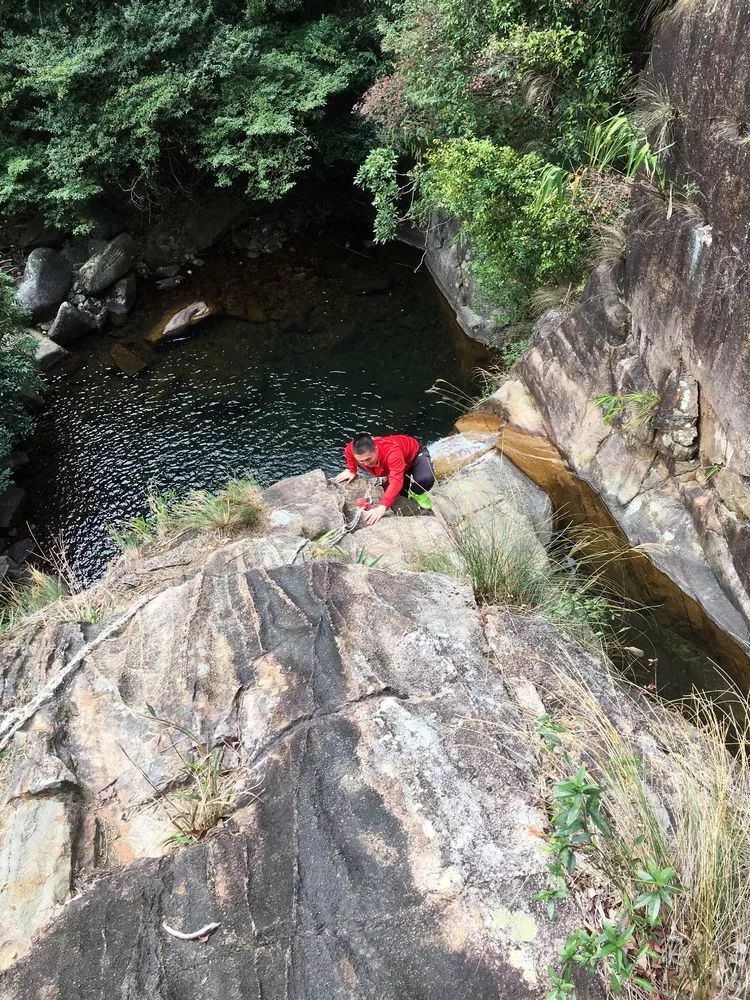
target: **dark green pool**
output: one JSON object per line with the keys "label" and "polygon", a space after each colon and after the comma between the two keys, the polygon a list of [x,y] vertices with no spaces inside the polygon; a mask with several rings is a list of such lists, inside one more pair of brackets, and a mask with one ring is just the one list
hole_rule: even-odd
{"label": "dark green pool", "polygon": [[368,247],[357,253],[333,239],[293,246],[281,254],[256,261],[223,255],[210,259],[178,288],[162,293],[144,280],[131,324],[117,334],[132,340],[144,335],[160,316],[202,297],[219,303],[226,312],[183,340],[161,347],[149,369],[128,377],[115,366],[109,353],[115,341],[109,335],[93,336],[75,345],[74,370],[50,375],[47,407],[30,448],[33,472],[24,481],[34,505],[35,534],[42,548],[59,536],[81,578],[88,582],[98,578],[115,549],[106,531],[106,523],[142,512],[147,489],[219,488],[233,474],[252,475],[266,483],[320,466],[331,474],[341,466],[340,448],[355,431],[412,433],[427,443],[450,430],[454,413],[424,393],[440,377],[470,390],[474,366],[484,358],[455,325],[420,264],[420,256],[404,246],[380,253]]}

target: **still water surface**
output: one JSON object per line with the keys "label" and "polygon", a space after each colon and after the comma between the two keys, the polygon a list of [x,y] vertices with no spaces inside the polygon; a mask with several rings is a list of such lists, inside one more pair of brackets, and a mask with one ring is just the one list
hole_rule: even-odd
{"label": "still water surface", "polygon": [[124,375],[111,361],[112,336],[92,336],[74,346],[73,369],[50,375],[46,409],[30,448],[33,470],[24,483],[35,505],[35,535],[43,548],[59,536],[81,579],[89,583],[98,577],[115,551],[105,525],[143,511],[146,490],[218,488],[232,475],[254,475],[264,484],[318,467],[331,474],[340,468],[344,441],[359,431],[411,433],[427,442],[449,431],[455,414],[425,392],[440,377],[471,391],[473,370],[485,357],[456,327],[425,272],[409,248],[358,253],[332,241],[256,261],[224,256],[209,260],[178,288],[163,293],[144,280],[130,325],[114,333],[127,341],[141,338],[161,316],[199,298],[217,301],[226,312],[186,338],[159,348],[150,367],[136,375]]}

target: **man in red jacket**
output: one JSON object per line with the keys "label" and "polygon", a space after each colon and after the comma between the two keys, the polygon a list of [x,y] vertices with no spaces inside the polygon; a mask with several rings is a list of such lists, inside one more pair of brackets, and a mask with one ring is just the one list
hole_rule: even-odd
{"label": "man in red jacket", "polygon": [[334,481],[342,484],[353,480],[361,468],[376,477],[387,477],[387,487],[380,504],[364,514],[362,519],[365,525],[374,525],[388,512],[398,495],[408,496],[425,509],[431,509],[431,503],[427,493],[435,483],[434,472],[428,450],[414,438],[406,435],[392,435],[376,437],[361,433],[347,444],[344,451],[347,468],[336,477]]}

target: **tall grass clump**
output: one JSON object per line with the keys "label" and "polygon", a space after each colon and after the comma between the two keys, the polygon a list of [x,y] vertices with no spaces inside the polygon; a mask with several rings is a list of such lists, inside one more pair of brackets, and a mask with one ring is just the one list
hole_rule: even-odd
{"label": "tall grass clump", "polygon": [[192,490],[180,497],[173,490],[163,494],[151,493],[147,495],[148,513],[108,526],[109,534],[123,551],[137,551],[143,546],[156,542],[172,540],[190,532],[213,531],[226,535],[239,530],[260,531],[264,525],[266,509],[261,498],[260,489],[254,481],[247,479],[232,479],[221,491]]}
{"label": "tall grass clump", "polygon": [[110,595],[105,589],[88,590],[82,586],[65,553],[62,543],[58,541],[43,560],[49,567],[49,572],[36,566],[29,567],[20,581],[4,581],[0,588],[0,635],[11,635],[24,626],[31,626],[48,621],[78,621],[96,625],[101,619],[108,604]]}
{"label": "tall grass clump", "polygon": [[[573,672],[551,667],[563,697],[554,728],[555,751],[544,755],[550,763],[550,809],[553,816],[552,850],[559,846],[555,807],[577,776],[584,774],[589,789],[596,789],[596,806],[604,821],[592,835],[572,840],[564,874],[570,893],[583,909],[586,928],[572,934],[561,954],[564,974],[577,964],[602,972],[611,986],[614,953],[601,946],[605,938],[616,933],[629,940],[620,948],[619,963],[628,970],[622,993],[635,999],[649,997],[739,1000],[750,995],[750,952],[747,929],[750,921],[750,700],[741,696],[731,712],[704,694],[696,694],[676,706],[640,698],[645,722],[629,735],[608,716],[586,682]],[[557,867],[549,887],[538,896],[547,902],[565,897]],[[645,761],[639,730],[658,735]],[[558,996],[572,998],[575,992],[558,986]]]}
{"label": "tall grass clump", "polygon": [[149,718],[162,728],[171,749],[177,760],[177,771],[163,788],[157,787],[139,765],[123,750],[127,758],[136,767],[155,793],[157,802],[166,813],[175,831],[166,841],[179,846],[188,846],[204,839],[236,806],[238,771],[236,759],[230,764],[229,755],[237,756],[224,742],[214,745],[188,728],[174,721],[162,718],[149,706]]}
{"label": "tall grass clump", "polygon": [[606,579],[604,573],[608,559],[606,555],[594,555],[585,532],[569,537],[562,532],[555,534],[546,552],[535,536],[523,532],[515,518],[505,518],[499,513],[488,519],[466,521],[456,532],[456,548],[478,601],[485,604],[511,607],[522,613],[549,621],[584,647],[614,653],[621,648],[619,620],[624,611],[633,610]]}

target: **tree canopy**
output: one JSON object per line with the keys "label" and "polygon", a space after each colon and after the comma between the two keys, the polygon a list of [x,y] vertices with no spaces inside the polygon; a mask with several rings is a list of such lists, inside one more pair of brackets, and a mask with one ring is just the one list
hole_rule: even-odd
{"label": "tree canopy", "polygon": [[371,78],[376,66],[374,19],[366,4],[312,4],[297,0],[212,0],[198,5],[191,0],[121,0],[117,2],[1,1],[0,17],[0,211],[42,210],[48,221],[66,226],[79,223],[83,204],[101,193],[126,192],[138,206],[160,199],[164,191],[207,179],[220,187],[240,182],[249,196],[272,200],[284,195],[315,156],[323,160],[357,144],[350,104]]}

